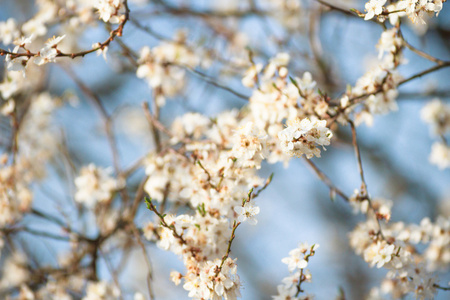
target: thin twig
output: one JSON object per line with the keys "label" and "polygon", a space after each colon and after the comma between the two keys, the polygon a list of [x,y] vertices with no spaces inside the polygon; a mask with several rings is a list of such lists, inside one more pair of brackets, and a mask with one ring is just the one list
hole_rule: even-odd
{"label": "thin twig", "polygon": [[357,160],[358,169],[360,174],[361,182],[360,195],[362,199],[366,199],[368,201],[369,205],[369,206],[373,212],[379,229],[377,234],[383,238],[384,240],[384,234],[383,236],[381,224],[376,211],[370,198],[369,195],[367,188],[367,184],[365,180],[361,157],[360,148],[357,142],[357,138],[355,125],[354,125],[353,121],[349,120],[348,121],[348,122],[351,128],[352,134],[352,142]]}
{"label": "thin twig", "polygon": [[398,85],[399,86],[408,82],[415,79],[425,75],[433,72],[450,66],[450,61],[442,61],[444,62],[440,63],[433,67],[429,68],[410,77],[399,82]]}
{"label": "thin twig", "polygon": [[332,182],[327,175],[320,170],[310,159],[304,158],[304,160],[313,170],[322,182],[328,186],[330,190],[330,193],[335,193],[337,194],[343,199],[347,202],[349,202],[349,197],[332,183]]}

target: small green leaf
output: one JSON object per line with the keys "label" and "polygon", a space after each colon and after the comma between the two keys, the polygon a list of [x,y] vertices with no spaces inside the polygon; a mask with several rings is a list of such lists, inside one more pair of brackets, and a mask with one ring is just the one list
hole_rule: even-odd
{"label": "small green leaf", "polygon": [[145,202],[147,206],[147,207],[150,211],[152,206],[151,198],[147,197],[145,197]]}
{"label": "small green leaf", "polygon": [[202,216],[204,217],[206,214],[205,204],[203,203],[201,203],[201,204],[197,206],[197,209]]}
{"label": "small green leaf", "polygon": [[298,84],[296,80],[291,76],[289,76],[289,78],[292,84],[294,84],[297,88],[298,86]]}

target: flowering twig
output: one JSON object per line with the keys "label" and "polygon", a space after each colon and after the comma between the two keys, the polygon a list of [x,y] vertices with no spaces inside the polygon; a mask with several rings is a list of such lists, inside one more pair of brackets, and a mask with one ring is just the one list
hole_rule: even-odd
{"label": "flowering twig", "polygon": [[[332,121],[334,122],[340,114],[344,113],[347,109],[363,101],[368,97],[372,95],[375,95],[383,91],[382,83],[380,87],[373,92],[355,96],[349,99],[348,104],[344,107],[338,106],[337,114],[333,116]],[[404,79],[397,83],[397,86],[400,86],[408,82],[428,74],[433,72],[450,66],[450,61],[441,61],[437,65],[415,74],[405,79]],[[333,105],[339,105],[338,103]]]}
{"label": "flowering twig", "polygon": [[[130,11],[128,5],[128,0],[124,0],[123,3],[125,11],[123,19],[115,30],[111,31],[109,37],[104,42],[100,43],[95,47],[89,50],[73,53],[64,53],[58,50],[56,56],[57,57],[69,57],[73,59],[77,57],[83,57],[88,54],[93,53],[99,50],[103,50],[104,48],[108,47],[111,42],[117,37],[122,36],[125,25],[129,19]],[[12,59],[19,57],[35,57],[39,56],[39,53],[35,53],[28,51],[24,53],[14,53],[0,48],[0,57],[9,54]]]}
{"label": "flowering twig", "polygon": [[218,187],[214,184],[211,182],[212,177],[209,172],[203,165],[200,160],[196,160],[196,162],[200,167],[206,174],[207,176],[207,180],[211,187],[217,190],[218,190]]}
{"label": "flowering twig", "polygon": [[[229,241],[228,239],[228,244],[227,249],[225,254],[222,258],[220,265],[216,271],[216,275],[220,273],[221,270],[231,251],[231,246],[233,241],[235,237],[235,232],[238,227],[241,223],[236,220],[233,221],[233,222],[231,235]],[[248,194],[246,199],[244,198],[241,206],[244,207],[246,203],[250,201],[252,198],[253,189],[251,189]]]}
{"label": "flowering twig", "polygon": [[147,206],[148,209],[152,211],[157,215],[160,220],[161,225],[166,228],[172,231],[172,234],[178,239],[179,239],[182,244],[187,245],[187,244],[186,240],[182,237],[182,234],[178,234],[176,231],[175,227],[172,225],[167,224],[167,223],[164,218],[166,216],[162,214],[161,214],[154,205],[151,200],[151,198],[145,197],[145,202]]}
{"label": "flowering twig", "polygon": [[231,246],[233,241],[235,237],[235,232],[238,227],[241,223],[242,222],[236,222],[238,221],[234,220],[232,228],[231,236],[230,237],[225,255],[223,256],[219,267],[216,271],[216,275],[220,272],[231,251]]}

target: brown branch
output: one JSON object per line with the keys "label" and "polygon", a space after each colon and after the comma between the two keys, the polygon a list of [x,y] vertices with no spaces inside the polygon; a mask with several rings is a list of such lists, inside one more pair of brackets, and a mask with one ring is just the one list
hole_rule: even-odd
{"label": "brown branch", "polygon": [[32,229],[28,227],[23,227],[15,229],[14,230],[13,232],[17,233],[20,232],[26,232],[36,236],[39,236],[56,240],[63,241],[69,241],[71,240],[70,237],[66,236],[61,236],[51,233],[43,231]]}
{"label": "brown branch", "polygon": [[149,106],[147,102],[143,102],[142,105],[145,115],[151,127],[154,127],[159,130],[159,131],[164,133],[170,137],[173,137],[173,134],[161,123],[153,117],[150,111]]}
{"label": "brown branch", "polygon": [[360,195],[361,199],[365,199],[369,202],[369,206],[373,212],[378,225],[378,229],[379,229],[377,234],[380,236],[384,239],[384,236],[382,232],[381,224],[376,211],[373,205],[368,193],[366,181],[365,181],[360,150],[357,140],[356,129],[354,124],[352,120],[348,120],[348,122],[351,128],[352,134],[352,142],[357,160],[358,169],[360,174],[361,182]]}
{"label": "brown branch", "polygon": [[441,60],[426,53],[420,50],[413,46],[407,41],[403,35],[401,30],[399,30],[399,36],[402,40],[405,46],[412,51],[418,55],[437,64],[442,64],[446,62],[442,60]]}
{"label": "brown branch", "polygon": [[332,183],[332,182],[327,175],[320,170],[310,159],[304,158],[304,160],[313,170],[322,182],[328,186],[330,190],[330,193],[335,193],[337,194],[343,199],[347,202],[349,202],[349,197]]}
{"label": "brown branch", "polygon": [[331,9],[342,13],[349,16],[356,17],[360,18],[360,16],[350,10],[345,9],[332,4],[321,0],[314,0],[317,2]]}
{"label": "brown branch", "polygon": [[115,271],[111,262],[106,255],[101,249],[100,246],[98,250],[98,251],[105,262],[106,265],[109,272],[110,272],[111,276],[113,279],[114,283],[119,290],[119,299],[123,300],[123,292],[121,288],[120,287],[118,276],[116,271]]}
{"label": "brown branch", "polygon": [[265,11],[259,10],[254,7],[246,10],[234,10],[230,11],[226,10],[222,11],[206,10],[193,10],[186,7],[175,6],[161,0],[154,0],[155,3],[159,4],[169,13],[178,16],[188,16],[204,18],[232,18],[230,17],[240,18],[256,16],[262,16],[269,15],[271,11]]}
{"label": "brown branch", "polygon": [[450,61],[442,61],[435,66],[418,73],[410,77],[399,82],[398,85],[399,86],[417,78],[421,77],[428,74],[441,69],[443,68],[450,67]]}
{"label": "brown branch", "polygon": [[450,291],[450,287],[443,287],[437,284],[433,284],[433,288],[434,286],[437,290],[438,289],[445,291]]}
{"label": "brown branch", "polygon": [[147,249],[146,248],[141,239],[139,232],[134,224],[131,224],[131,229],[143,253],[144,259],[148,269],[147,278],[147,285],[149,293],[150,298],[151,300],[155,299],[151,282],[152,280],[152,266]]}
{"label": "brown branch", "polygon": [[244,100],[248,101],[249,97],[249,96],[236,91],[231,88],[224,85],[216,81],[216,79],[212,78],[209,76],[195,69],[182,65],[177,65],[188,71],[190,73],[200,78],[206,82],[216,87],[224,90]]}
{"label": "brown branch", "polygon": [[[69,67],[63,68],[66,72],[88,98],[97,109],[103,121],[104,126],[106,135],[111,151],[113,160],[113,164],[117,178],[120,179],[122,178],[122,173],[120,167],[118,150],[115,136],[112,127],[112,120],[102,102],[99,96],[95,93],[79,79],[73,71]],[[127,202],[129,198],[126,192],[122,188],[121,193],[123,197],[123,200]]]}
{"label": "brown branch", "polygon": [[348,122],[351,128],[352,134],[352,144],[354,148],[356,159],[357,157],[357,163],[360,176],[361,180],[361,187],[360,189],[362,194],[367,197],[368,194],[367,189],[367,185],[364,177],[364,173],[362,165],[362,161],[359,146],[357,142],[357,138],[356,129],[354,124],[353,121],[349,120]]}

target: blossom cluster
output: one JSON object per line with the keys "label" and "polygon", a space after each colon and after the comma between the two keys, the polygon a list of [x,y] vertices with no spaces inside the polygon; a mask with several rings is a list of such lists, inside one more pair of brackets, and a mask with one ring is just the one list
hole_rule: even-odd
{"label": "blossom cluster", "polygon": [[[179,256],[184,268],[169,275],[173,283],[181,286],[189,297],[198,300],[234,300],[241,296],[242,282],[238,272],[238,253],[234,239],[242,226],[262,224],[264,210],[259,195],[271,184],[272,176],[264,180],[259,172],[269,164],[282,162],[286,167],[293,159],[303,157],[334,194],[339,190],[309,159],[320,158],[333,139],[344,144],[339,125],[373,123],[374,115],[387,113],[397,109],[398,86],[403,82],[398,67],[405,63],[403,56],[405,46],[410,47],[402,35],[400,17],[407,16],[414,22],[424,22],[427,14],[439,14],[446,0],[406,0],[396,1],[370,0],[366,5],[365,19],[389,20],[394,27],[385,27],[377,46],[379,53],[377,64],[343,93],[337,94],[330,83],[322,90],[328,71],[317,46],[312,50],[317,69],[306,63],[299,68],[299,57],[311,58],[309,51],[300,54],[281,47],[292,35],[305,32],[304,20],[309,20],[310,42],[314,44],[315,16],[305,14],[312,7],[300,0],[262,0],[260,4],[243,11],[244,5],[211,12],[211,17],[197,8],[177,7],[165,1],[150,1],[148,13],[157,18],[164,14],[187,15],[207,24],[210,40],[197,32],[200,42],[190,44],[186,31],[179,31],[172,40],[138,23],[139,14],[133,15],[129,22],[159,41],[156,45],[139,47],[140,53],[125,38],[115,41],[122,34],[129,17],[128,0],[78,0],[64,1],[38,0],[33,10],[34,16],[22,24],[13,18],[0,22],[0,42],[14,50],[0,50],[5,60],[5,69],[0,88],[1,135],[0,146],[6,152],[0,155],[0,294],[14,300],[33,299],[120,299],[133,295],[135,300],[143,300],[146,296],[140,291],[121,289],[120,271],[137,244],[147,260],[149,244]],[[63,68],[85,96],[91,99],[101,116],[112,155],[114,168],[84,161],[85,157],[71,152],[72,136],[62,134],[53,117],[60,106],[72,99],[69,91],[60,98],[42,90],[54,84],[47,82],[51,63],[83,57],[91,53],[106,54],[111,42],[120,49],[120,69],[146,81],[151,90],[152,108],[144,103],[145,126],[135,126],[132,119],[127,125],[153,139],[153,148],[145,148],[140,158],[130,167],[115,132],[117,125],[116,114],[121,114],[112,101],[102,103],[105,92],[92,89],[69,68]],[[441,285],[434,272],[450,268],[450,220],[448,215],[441,214],[433,221],[426,217],[418,224],[391,222],[393,201],[370,197],[366,188],[355,130],[352,126],[353,146],[357,153],[362,183],[361,188],[348,198],[340,189],[339,194],[355,212],[365,214],[368,220],[358,224],[349,236],[351,247],[369,266],[388,270],[381,287],[372,289],[369,299],[388,293],[395,299],[414,294],[419,299],[432,299]],[[190,75],[247,101],[239,107],[208,115],[193,108],[190,112],[175,110],[168,118],[166,100],[190,97]],[[313,299],[311,295],[304,293],[302,283],[311,281],[311,275],[306,268],[319,245],[301,244],[282,260],[290,273],[277,288],[274,300]],[[422,117],[441,140],[432,146],[430,162],[442,169],[450,168],[450,150],[445,137],[450,129],[450,107],[439,100],[433,100],[423,108]],[[235,20],[266,14],[284,28],[286,36],[273,34],[276,51],[246,47],[251,39],[237,29],[243,24]],[[22,234],[64,243],[49,267],[36,258],[33,251],[27,251],[28,242]],[[81,50],[81,35],[99,23],[110,33],[105,42],[94,43],[91,49]],[[148,294],[152,298],[151,280],[153,269],[148,259]],[[61,198],[55,179],[68,181],[62,188],[68,191]],[[210,68],[211,72],[219,71],[220,80],[198,70]],[[226,85],[235,82],[244,92],[238,92]],[[34,226],[34,218],[52,226]],[[103,273],[103,264],[111,274],[111,283]],[[182,101],[182,109],[190,110],[191,103]],[[118,264],[114,256],[118,253],[123,256]],[[46,204],[53,200],[57,203],[51,209]]]}
{"label": "blossom cluster", "polygon": [[93,164],[87,166],[82,168],[79,176],[75,180],[75,185],[77,189],[74,197],[75,201],[83,204],[90,208],[94,207],[98,203],[111,201],[113,194],[119,187],[118,181],[111,176],[112,169],[105,169],[97,167]]}
{"label": "blossom cluster", "polygon": [[311,117],[311,120],[307,118],[302,120],[298,119],[288,123],[288,127],[281,131],[278,135],[280,139],[283,150],[293,156],[300,157],[304,155],[309,159],[315,156],[320,158],[320,149],[316,146],[326,146],[330,144],[330,139],[332,135],[331,131],[326,126],[326,121]]}
{"label": "blossom cluster", "polygon": [[[10,71],[18,71],[22,72],[24,78],[26,73],[25,71],[28,63],[31,60],[38,66],[51,62],[55,62],[55,59],[58,53],[57,45],[64,39],[65,35],[51,38],[46,42],[44,47],[39,50],[39,55],[31,58],[25,55],[28,50],[26,46],[33,41],[33,35],[27,38],[23,37],[21,39],[14,41],[15,47],[12,52],[13,53],[6,56],[7,68]],[[26,52],[18,52],[21,48]]]}
{"label": "blossom cluster", "polygon": [[23,122],[17,135],[17,139],[20,146],[15,154],[1,154],[0,159],[0,227],[11,224],[21,218],[23,214],[31,208],[33,198],[33,194],[30,187],[33,182],[41,179],[46,176],[46,170],[44,165],[35,165],[36,161],[46,162],[52,158],[58,150],[57,147],[59,138],[52,123],[52,114],[58,106],[58,99],[52,97],[47,93],[44,92],[35,96],[32,100],[29,110],[28,116]]}
{"label": "blossom cluster", "polygon": [[[349,115],[355,111],[359,100],[365,97],[368,98],[361,104],[361,109],[355,112],[355,121],[357,125],[364,122],[370,126],[373,124],[373,114],[384,114],[398,109],[396,99],[398,95],[397,86],[402,78],[397,69],[399,65],[405,62],[402,55],[404,44],[400,36],[397,28],[391,28],[383,32],[377,46],[379,50],[379,63],[358,79],[355,86],[351,88],[341,100],[341,108],[345,111],[345,115]],[[346,119],[342,120],[345,124]]]}
{"label": "blossom cluster", "polygon": [[[8,71],[20,71],[25,76],[28,63],[32,61],[39,66],[55,61],[56,57],[61,53],[59,46],[68,51],[79,51],[78,40],[86,28],[95,24],[95,11],[103,21],[115,24],[123,22],[125,17],[125,7],[122,0],[99,0],[91,1],[78,0],[74,1],[37,1],[36,7],[37,11],[34,17],[20,25],[16,20],[12,18],[0,23],[0,42],[6,45],[15,44],[14,48],[6,57],[7,67]],[[48,32],[55,31],[51,28],[54,24],[59,24],[58,32],[64,32],[51,38],[50,38],[43,44],[41,38],[46,36]],[[101,51],[107,49],[107,46],[102,46]],[[33,52],[34,48],[38,51]]]}
{"label": "blossom cluster", "polygon": [[430,124],[432,133],[439,136],[441,141],[434,142],[432,146],[431,152],[429,157],[429,161],[440,169],[450,168],[450,147],[447,143],[446,136],[450,131],[450,106],[444,103],[438,99],[434,99],[428,103],[424,106],[421,112],[421,117],[426,123]]}
{"label": "blossom cluster", "polygon": [[[177,151],[165,151],[148,155],[145,162],[147,177],[144,189],[153,200],[163,208],[166,203],[190,206],[197,209],[196,214],[160,215],[160,225],[151,222],[144,226],[144,234],[147,239],[155,241],[160,248],[170,251],[182,257],[187,273],[174,276],[176,282],[184,281],[183,286],[194,299],[215,299],[222,296],[231,299],[238,294],[240,283],[234,271],[229,274],[218,262],[228,251],[232,238],[232,234],[241,223],[257,224],[256,216],[261,212],[248,190],[263,188],[263,180],[255,173],[261,166],[262,161],[267,159],[271,164],[281,160],[287,163],[292,155],[320,156],[320,150],[315,147],[330,145],[331,132],[326,126],[326,121],[318,119],[315,115],[316,104],[324,103],[319,94],[314,91],[315,84],[309,73],[305,73],[302,79],[298,78],[292,82],[287,82],[287,66],[289,59],[288,54],[280,54],[270,60],[263,73],[264,81],[257,80],[263,67],[250,68],[244,76],[243,83],[250,87],[256,87],[258,83],[267,82],[267,89],[275,79],[279,84],[280,90],[271,90],[273,103],[262,107],[260,97],[266,97],[259,90],[254,90],[247,112],[226,111],[212,118],[208,118],[198,113],[187,113],[175,119],[169,129],[169,143],[181,149]],[[289,101],[291,112],[287,121],[289,126],[283,130],[287,116],[286,109],[279,101]],[[296,147],[289,150],[286,144],[289,130],[293,131],[291,141]],[[298,121],[297,113],[312,116],[303,120],[300,127],[295,127]],[[282,89],[289,89],[291,99],[286,98]],[[210,284],[218,280],[223,277],[224,285]],[[213,281],[210,272],[215,269],[217,274]],[[224,263],[233,262],[227,253]],[[262,112],[263,116],[275,115],[268,117],[260,118]],[[302,89],[303,98],[298,92]],[[280,113],[273,110],[276,106]]]}
{"label": "blossom cluster", "polygon": [[270,59],[268,65],[257,64],[249,67],[242,81],[244,85],[254,88],[249,104],[250,114],[247,118],[252,122],[254,127],[259,129],[260,135],[265,135],[266,154],[264,154],[269,163],[275,163],[282,160],[286,165],[292,156],[300,156],[304,154],[309,158],[315,155],[320,157],[320,151],[316,146],[324,146],[329,145],[332,134],[326,127],[326,121],[321,119],[329,117],[330,110],[326,97],[316,90],[316,83],[309,72],[305,72],[302,77],[290,77],[288,67],[290,56],[286,53],[280,53]]}
{"label": "blossom cluster", "polygon": [[234,143],[233,149],[231,150],[231,154],[235,161],[238,166],[245,168],[253,168],[260,169],[262,160],[267,156],[267,147],[265,144],[265,136],[259,135],[254,126],[252,122],[248,122],[245,126],[237,130],[235,136],[236,140]]}
{"label": "blossom cluster", "polygon": [[286,277],[282,280],[282,284],[277,286],[278,295],[271,297],[275,300],[305,300],[312,299],[312,296],[307,294],[302,294],[301,284],[304,282],[311,282],[312,277],[310,273],[306,268],[311,257],[315,255],[315,252],[319,247],[318,243],[310,246],[306,243],[301,243],[298,248],[293,249],[289,253],[289,257],[283,258],[282,262],[288,265],[290,275]]}
{"label": "blossom cluster", "polygon": [[148,84],[155,92],[156,102],[158,106],[164,106],[167,97],[172,97],[184,89],[185,73],[185,68],[195,68],[200,62],[199,56],[185,45],[185,33],[180,32],[173,42],[165,42],[152,49],[146,46],[140,50],[139,66],[136,72],[137,78],[144,78]]}
{"label": "blossom cluster", "polygon": [[[441,269],[446,269],[450,263],[450,230],[450,221],[447,217],[439,216],[434,224],[427,217],[421,221],[419,225],[413,224],[407,225],[402,222],[389,223],[390,215],[390,203],[386,200],[366,199],[362,201],[370,206],[367,210],[368,220],[360,224],[349,234],[350,244],[357,254],[361,255],[369,265],[387,269],[388,271],[380,289],[376,288],[372,290],[369,299],[381,294],[391,294],[393,298],[400,298],[412,293],[419,299],[432,299],[437,291],[435,287],[439,280],[432,272]],[[419,250],[418,244],[426,244],[423,253]],[[385,220],[384,224],[379,220]]]}
{"label": "blossom cluster", "polygon": [[385,0],[371,0],[365,4],[366,13],[364,17],[365,20],[370,20],[377,16],[378,20],[383,21],[388,17],[391,23],[396,23],[399,17],[407,16],[414,23],[425,24],[426,16],[434,13],[438,16],[443,7],[443,3],[447,0],[400,0],[386,5],[387,1]]}
{"label": "blossom cluster", "polygon": [[[184,131],[178,131],[178,136],[172,138],[170,143],[185,143],[186,155],[175,152],[168,152],[161,156],[152,154],[146,160],[148,178],[143,189],[157,202],[187,204],[197,209],[195,215],[182,214],[177,216],[170,214],[163,216],[159,227],[150,222],[144,228],[144,233],[147,239],[156,240],[159,247],[181,256],[187,270],[186,274],[177,276],[177,282],[184,280],[183,288],[189,291],[189,297],[196,299],[216,299],[223,296],[227,299],[234,299],[239,293],[240,282],[236,272],[236,266],[233,259],[221,260],[229,247],[231,233],[241,223],[247,221],[251,224],[256,224],[256,216],[260,209],[254,205],[254,200],[241,202],[248,197],[249,190],[262,185],[263,181],[254,173],[258,166],[254,162],[255,151],[261,151],[259,138],[246,130],[236,131],[236,137],[229,140],[218,138],[216,129],[210,127],[213,123],[206,119],[186,115],[175,121],[172,128],[177,128],[177,122],[184,122]],[[227,151],[223,146],[223,142],[233,143],[234,140],[237,144]],[[221,123],[221,116],[217,116],[216,123]],[[252,143],[257,143],[257,147],[250,147]],[[211,141],[219,140],[217,144]],[[242,152],[242,157],[236,154]]]}
{"label": "blossom cluster", "polygon": [[160,226],[147,225],[144,229],[145,236],[149,239],[153,239],[156,233],[158,240],[157,245],[161,248],[182,256],[186,269],[186,275],[174,271],[171,276],[173,281],[178,285],[182,278],[184,281],[183,288],[189,292],[188,296],[197,299],[218,299],[223,296],[227,299],[235,299],[239,294],[240,281],[237,272],[237,267],[234,260],[226,256],[222,260],[221,258],[227,251],[228,243],[231,233],[230,225],[226,218],[214,216],[200,208],[195,216],[185,215],[165,215],[162,219]]}
{"label": "blossom cluster", "polygon": [[122,1],[123,0],[97,0],[93,1],[93,6],[98,12],[100,19],[101,19],[105,22],[109,22],[115,24],[120,23],[123,16],[124,7]]}

